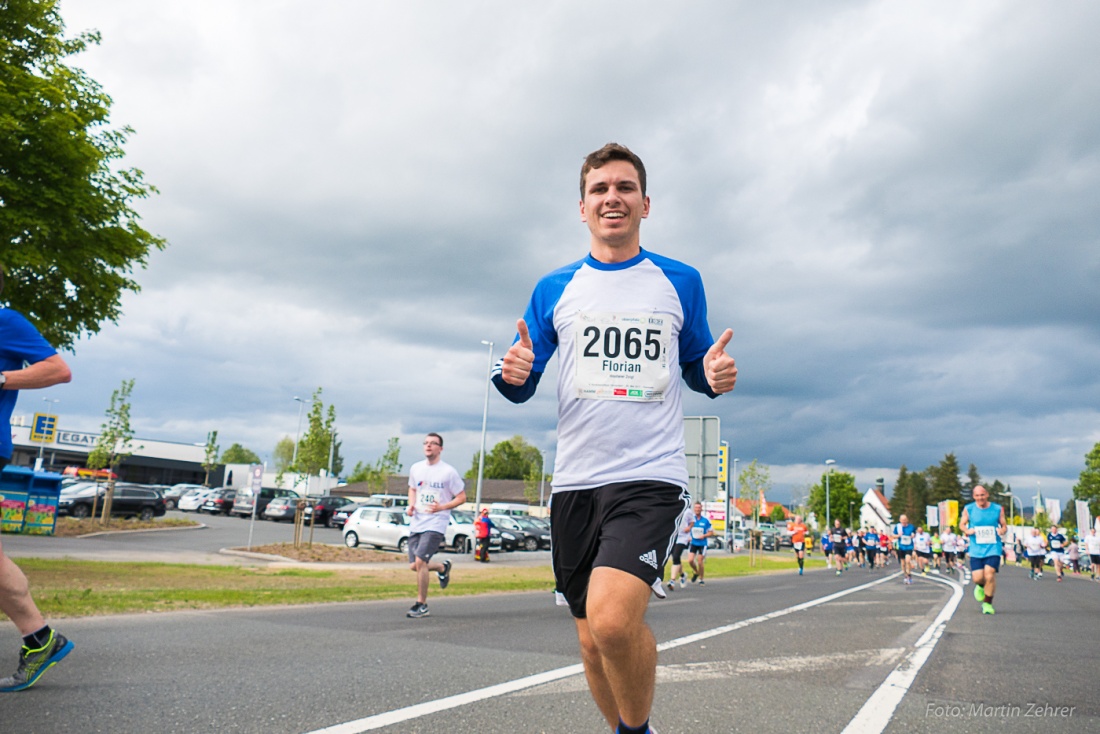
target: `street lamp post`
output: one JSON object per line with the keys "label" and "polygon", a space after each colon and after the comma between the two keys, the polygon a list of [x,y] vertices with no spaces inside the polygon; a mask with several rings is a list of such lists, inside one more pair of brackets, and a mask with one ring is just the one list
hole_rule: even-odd
{"label": "street lamp post", "polygon": [[827,467],[826,480],[826,525],[825,523],[826,532],[830,531],[832,526],[831,522],[830,505],[830,494],[829,479],[832,471],[832,467],[836,462],[832,459],[827,459],[825,463]]}
{"label": "street lamp post", "polygon": [[[41,471],[43,467],[44,453],[44,442],[39,442],[39,450],[38,457],[35,468],[36,471]],[[52,404],[50,410],[53,414],[54,407],[61,399],[42,398],[44,402]],[[54,431],[56,431],[56,423],[54,426]]]}
{"label": "street lamp post", "polygon": [[738,481],[738,476],[737,467],[739,460],[738,458],[733,458],[733,492],[735,499],[735,501],[740,499]]}
{"label": "street lamp post", "polygon": [[488,371],[486,381],[483,412],[483,420],[481,432],[480,448],[475,503],[475,517],[479,517],[481,502],[485,459],[486,445],[487,420],[489,403],[489,390],[491,382],[494,342],[482,340],[481,343],[488,346]]}
{"label": "street lamp post", "polygon": [[546,451],[541,449],[540,450],[540,455],[541,459],[540,464],[539,498],[539,503],[540,509],[544,509],[544,490],[545,468]]}
{"label": "street lamp post", "polygon": [[302,418],[302,413],[305,401],[296,395],[293,399],[299,403],[299,409],[297,429],[293,451],[291,467],[297,472],[296,464],[298,455],[298,447],[300,439]]}
{"label": "street lamp post", "polygon": [[854,501],[849,501],[849,516],[850,514],[849,523],[849,527],[850,529],[854,527],[853,517]]}

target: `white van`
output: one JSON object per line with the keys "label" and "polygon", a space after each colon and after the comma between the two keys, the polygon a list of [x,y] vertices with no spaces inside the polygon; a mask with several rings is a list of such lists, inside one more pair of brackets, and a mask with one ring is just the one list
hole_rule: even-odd
{"label": "white van", "polygon": [[492,514],[520,516],[525,516],[530,514],[530,506],[523,504],[501,503],[491,503],[490,510]]}

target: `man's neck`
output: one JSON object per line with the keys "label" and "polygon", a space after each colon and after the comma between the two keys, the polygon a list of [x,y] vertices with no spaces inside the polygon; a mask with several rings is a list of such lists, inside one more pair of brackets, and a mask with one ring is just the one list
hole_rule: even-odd
{"label": "man's neck", "polygon": [[625,262],[637,256],[641,251],[640,240],[624,243],[611,243],[592,238],[590,242],[590,252],[593,258],[604,264],[616,264]]}

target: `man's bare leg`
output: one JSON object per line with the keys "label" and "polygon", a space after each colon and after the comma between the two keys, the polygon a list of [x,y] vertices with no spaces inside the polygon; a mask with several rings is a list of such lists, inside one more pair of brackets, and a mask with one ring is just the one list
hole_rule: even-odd
{"label": "man's bare leg", "polygon": [[579,642],[586,675],[593,698],[612,729],[617,727],[620,719],[629,726],[639,727],[647,721],[653,701],[657,658],[656,641],[644,618],[652,589],[641,579],[617,569],[599,567],[594,569],[590,578],[587,605],[587,619],[576,619]]}
{"label": "man's bare leg", "polygon": [[0,546],[0,610],[14,622],[22,636],[28,635],[44,627],[46,623],[31,596],[27,579],[19,567],[5,555]]}
{"label": "man's bare leg", "polygon": [[430,578],[430,572],[434,572],[438,573],[444,571],[445,567],[441,562],[435,561],[428,562],[417,556],[414,563],[410,565],[410,569],[414,571],[417,575],[417,599],[418,603],[426,603]]}

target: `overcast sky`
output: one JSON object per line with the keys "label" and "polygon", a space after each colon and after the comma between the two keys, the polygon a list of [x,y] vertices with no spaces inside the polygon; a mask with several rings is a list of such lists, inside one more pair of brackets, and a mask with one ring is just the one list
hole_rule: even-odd
{"label": "overcast sky", "polygon": [[[210,429],[269,458],[277,439],[297,432],[298,403],[318,386],[335,407],[347,467],[380,456],[390,436],[401,436],[405,468],[420,457],[420,435],[436,430],[447,438],[444,456],[464,472],[479,444],[490,339],[503,354],[538,276],[587,253],[587,230],[577,214],[579,167],[584,155],[612,139],[632,147],[647,163],[652,211],[642,230],[642,247],[692,264],[704,274],[713,333],[731,326],[740,376],[735,393],[713,401],[691,394],[687,414],[719,415],[733,456],[770,465],[778,500],[818,480],[828,457],[866,488],[882,475],[891,488],[901,464],[920,470],[951,453],[1030,499],[1035,490],[1066,500],[1100,431],[1100,70],[1096,55],[1100,5],[1088,2],[593,3],[63,0],[69,33],[98,28],[103,44],[77,59],[114,99],[112,126],[133,126],[125,164],[142,169],[161,194],[139,205],[145,226],[171,243],[137,277],[144,290],[126,298],[120,323],[76,344],[73,384],[50,389],[65,429],[97,431],[112,390],[132,376],[134,423],[138,436],[201,443]],[[518,433],[554,454],[556,404],[552,379],[524,406],[490,395],[488,445]],[[19,409],[32,413],[40,395],[26,394]]]}

